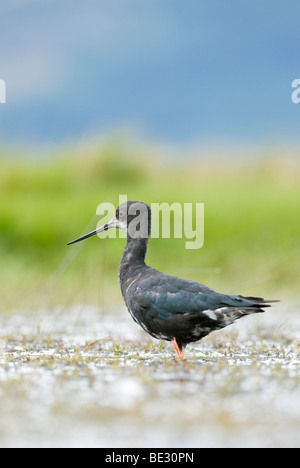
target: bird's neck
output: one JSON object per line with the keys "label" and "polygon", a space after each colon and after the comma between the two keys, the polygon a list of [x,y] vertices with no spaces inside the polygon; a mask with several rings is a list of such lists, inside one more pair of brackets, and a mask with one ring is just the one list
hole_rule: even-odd
{"label": "bird's neck", "polygon": [[148,246],[148,238],[141,238],[133,239],[128,236],[126,245],[123,254],[121,264],[127,265],[131,264],[132,265],[144,265]]}
{"label": "bird's neck", "polygon": [[140,273],[140,268],[145,266],[145,259],[147,251],[148,243],[149,238],[143,238],[133,239],[128,236],[126,246],[124,250],[120,266],[119,273],[119,278],[121,285],[127,284],[128,280],[132,280]]}

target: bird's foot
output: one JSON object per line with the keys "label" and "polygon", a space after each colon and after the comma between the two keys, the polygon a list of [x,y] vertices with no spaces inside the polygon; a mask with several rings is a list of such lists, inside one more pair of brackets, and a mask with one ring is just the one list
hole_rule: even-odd
{"label": "bird's foot", "polygon": [[176,354],[179,359],[183,359],[183,354],[177,342],[176,338],[172,338],[174,339],[171,341],[175,350]]}

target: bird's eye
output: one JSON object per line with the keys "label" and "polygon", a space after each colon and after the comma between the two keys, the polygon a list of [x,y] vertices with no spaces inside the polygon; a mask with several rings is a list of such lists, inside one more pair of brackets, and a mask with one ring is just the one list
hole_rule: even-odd
{"label": "bird's eye", "polygon": [[120,211],[122,212],[119,212],[119,216],[121,217],[124,216],[124,212]]}

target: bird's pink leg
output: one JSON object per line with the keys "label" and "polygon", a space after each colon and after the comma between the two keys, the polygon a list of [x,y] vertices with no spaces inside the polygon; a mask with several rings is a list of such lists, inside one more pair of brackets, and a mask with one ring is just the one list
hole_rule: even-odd
{"label": "bird's pink leg", "polygon": [[183,354],[179,347],[178,342],[177,344],[176,338],[172,338],[174,339],[171,341],[176,352],[177,357],[181,359],[183,359]]}

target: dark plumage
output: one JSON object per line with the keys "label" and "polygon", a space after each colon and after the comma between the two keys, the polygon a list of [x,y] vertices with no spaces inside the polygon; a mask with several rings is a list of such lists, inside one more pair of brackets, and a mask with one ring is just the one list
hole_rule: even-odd
{"label": "dark plumage", "polygon": [[130,201],[119,206],[112,221],[93,232],[70,243],[71,244],[92,236],[110,228],[119,228],[127,231],[127,241],[122,258],[119,271],[119,277],[122,294],[129,312],[134,320],[148,333],[155,338],[172,341],[178,357],[182,357],[182,350],[188,343],[198,341],[213,331],[224,328],[243,316],[264,311],[263,309],[270,306],[271,301],[256,297],[245,297],[238,295],[232,295],[220,294],[201,284],[193,281],[167,275],[145,264],[145,259],[151,228],[151,210],[149,206],[141,202]]}

